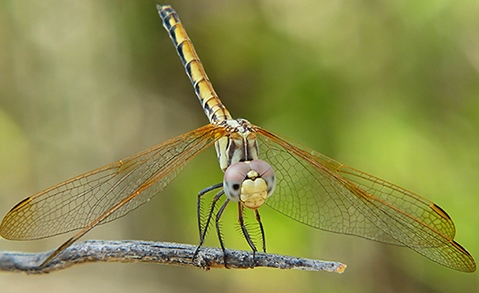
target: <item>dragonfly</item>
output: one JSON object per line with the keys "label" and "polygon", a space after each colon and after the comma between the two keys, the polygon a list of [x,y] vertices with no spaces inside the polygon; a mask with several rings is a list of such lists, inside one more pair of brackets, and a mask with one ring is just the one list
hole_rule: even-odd
{"label": "dragonfly", "polygon": [[[311,149],[288,142],[275,134],[244,119],[234,119],[216,94],[190,39],[175,10],[169,5],[157,5],[158,12],[182,62],[196,94],[209,120],[209,124],[161,143],[149,149],[116,162],[69,179],[22,200],[7,213],[0,225],[0,235],[7,239],[18,240],[40,239],[73,231],[77,232],[53,252],[41,265],[47,264],[78,239],[98,225],[108,223],[125,215],[148,201],[166,187],[197,154],[214,145],[220,167],[224,172],[223,182],[209,187],[200,192],[197,199],[198,225],[201,247],[210,223],[215,223],[219,241],[225,256],[226,251],[219,229],[219,222],[224,211],[229,204],[236,204],[238,209],[238,219],[243,235],[253,252],[257,251],[256,244],[244,220],[244,214],[251,210],[261,233],[261,244],[266,252],[265,235],[258,208],[266,205],[292,219],[315,228],[338,233],[353,235],[384,243],[408,247],[427,258],[441,265],[458,271],[471,272],[476,270],[475,261],[468,251],[455,241],[455,226],[450,216],[435,203],[399,186],[343,164]],[[201,198],[210,191],[216,191],[206,217],[200,217]]]}

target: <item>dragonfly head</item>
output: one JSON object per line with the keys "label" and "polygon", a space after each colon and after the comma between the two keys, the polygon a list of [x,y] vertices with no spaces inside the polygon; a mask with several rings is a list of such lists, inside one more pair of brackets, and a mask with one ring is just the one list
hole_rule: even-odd
{"label": "dragonfly head", "polygon": [[273,192],[275,188],[276,181],[273,169],[267,162],[260,160],[251,160],[253,161],[238,162],[233,164],[226,169],[224,176],[223,187],[226,195],[230,200],[243,203],[249,209],[258,209]]}

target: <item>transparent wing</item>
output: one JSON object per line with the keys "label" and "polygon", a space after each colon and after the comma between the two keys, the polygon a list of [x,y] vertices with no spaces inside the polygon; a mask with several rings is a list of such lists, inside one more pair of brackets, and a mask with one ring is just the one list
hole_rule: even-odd
{"label": "transparent wing", "polygon": [[455,228],[452,219],[440,208],[432,202],[396,185],[342,164],[314,151],[292,145],[264,129],[258,128],[258,138],[260,146],[260,158],[272,164],[277,178],[276,192],[265,202],[273,208],[293,219],[316,228],[339,233],[350,234],[386,243],[405,246],[442,265],[463,271],[475,271],[475,263],[471,255],[454,240]]}
{"label": "transparent wing", "polygon": [[23,200],[9,211],[0,225],[0,235],[8,239],[22,240],[43,238],[87,227],[105,223],[121,217],[146,202],[160,191],[177,175],[191,158],[212,144],[217,137],[222,135],[223,129],[207,125],[169,140],[145,151],[103,167],[78,176],[47,189]]}

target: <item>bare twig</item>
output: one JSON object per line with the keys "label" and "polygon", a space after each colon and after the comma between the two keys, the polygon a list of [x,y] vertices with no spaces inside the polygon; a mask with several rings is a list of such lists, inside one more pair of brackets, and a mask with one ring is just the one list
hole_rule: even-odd
{"label": "bare twig", "polygon": [[[122,262],[127,263],[140,262],[189,266],[199,267],[204,269],[217,268],[224,268],[222,249],[206,247],[202,248],[193,260],[193,256],[197,246],[173,243],[137,241],[108,241],[92,240],[74,244],[69,247],[51,262],[40,268],[39,265],[52,251],[37,253],[27,253],[0,251],[0,271],[23,272],[30,274],[41,274],[63,269],[79,264],[89,262]],[[233,250],[227,250],[227,267],[232,269],[241,268],[267,267],[285,269],[295,269],[315,271],[324,271],[342,273],[347,266],[337,262],[331,262],[264,253],[256,253],[254,257],[252,252]]]}

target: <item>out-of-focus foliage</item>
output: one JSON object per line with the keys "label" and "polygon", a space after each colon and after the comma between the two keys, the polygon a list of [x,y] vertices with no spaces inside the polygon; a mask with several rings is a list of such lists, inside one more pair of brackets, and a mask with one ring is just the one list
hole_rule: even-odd
{"label": "out-of-focus foliage", "polygon": [[[170,1],[179,14],[220,96],[235,117],[241,117],[343,162],[408,188],[432,200],[445,209],[454,218],[458,231],[457,240],[479,258],[479,214],[474,211],[479,204],[479,2],[466,0],[416,1],[215,1]],[[0,214],[4,215],[16,202],[33,193],[70,177],[111,162],[202,125],[207,122],[157,13],[154,1],[7,1],[0,2]],[[477,274],[458,273],[430,262],[412,251],[347,236],[328,233],[305,227],[264,207],[262,211],[269,252],[343,261],[349,266],[344,275],[259,269],[246,271],[214,270],[207,273],[192,269],[141,265],[93,264],[42,277],[0,274],[1,290],[64,292],[125,292],[192,291],[229,292],[297,291],[312,292],[478,292],[479,284]],[[197,243],[195,204],[198,190],[223,180],[214,155],[211,151],[200,156],[165,191],[139,210],[122,219],[96,229],[88,234],[88,238],[138,239]],[[230,208],[222,225],[227,247],[248,249],[235,222],[235,208]],[[37,251],[53,248],[68,237],[62,236],[51,240],[20,243],[0,240],[0,249]],[[207,245],[218,245],[215,233],[210,230]]]}

